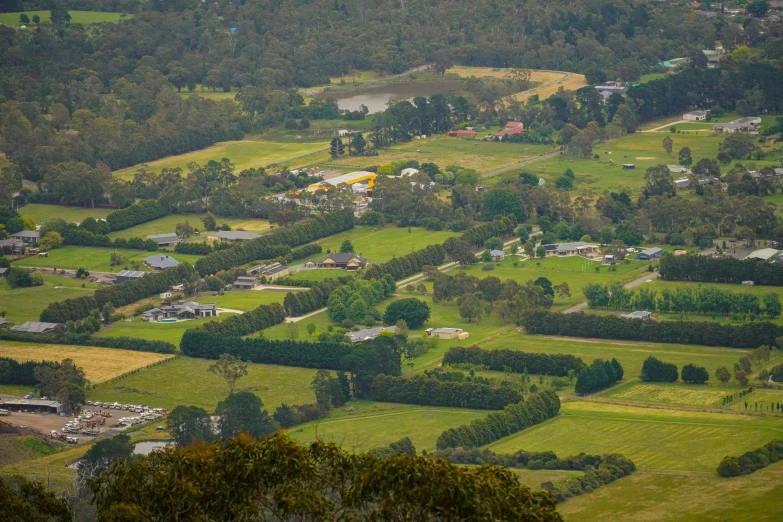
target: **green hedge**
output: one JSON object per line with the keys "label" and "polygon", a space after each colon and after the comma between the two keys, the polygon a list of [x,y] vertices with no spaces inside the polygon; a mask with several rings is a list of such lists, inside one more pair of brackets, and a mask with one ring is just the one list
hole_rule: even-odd
{"label": "green hedge", "polygon": [[166,204],[156,200],[148,200],[140,203],[131,205],[125,208],[114,211],[108,214],[106,218],[111,231],[116,231],[126,229],[134,226],[143,223],[166,216],[170,213],[170,207]]}
{"label": "green hedge", "polygon": [[444,431],[437,440],[436,445],[437,449],[442,450],[450,447],[455,448],[469,448],[483,446],[542,422],[558,414],[560,407],[560,401],[556,393],[552,390],[545,391],[530,395],[525,401],[506,406],[503,411],[492,413],[484,419],[474,420],[470,425],[464,425]]}
{"label": "green hedge", "polygon": [[43,334],[35,334],[20,332],[16,332],[6,329],[0,329],[0,339],[35,343],[89,346],[124,349],[126,350],[168,354],[173,354],[177,352],[176,347],[168,342],[125,337],[95,337],[86,333],[78,334],[67,332],[55,332]]}
{"label": "green hedge", "polygon": [[259,331],[284,322],[286,316],[285,311],[280,303],[273,303],[260,306],[253,310],[242,314],[236,314],[222,321],[214,321],[206,323],[198,328],[209,333],[224,336],[230,336],[239,337]]}
{"label": "green hedge", "polygon": [[510,404],[520,402],[523,398],[517,390],[506,387],[495,387],[484,384],[465,382],[442,381],[420,375],[409,378],[384,375],[378,375],[372,381],[369,394],[370,398],[376,401],[435,406],[455,407],[477,409],[499,410]]}
{"label": "green hedge", "polygon": [[218,359],[220,355],[226,353],[254,363],[275,364],[289,366],[337,370],[341,369],[341,359],[351,352],[352,347],[346,344],[325,342],[275,341],[262,338],[251,338],[245,339],[210,333],[199,329],[185,331],[180,346],[181,351],[187,356],[211,359]]}
{"label": "green hedge", "polygon": [[384,263],[371,265],[363,272],[363,279],[380,279],[389,274],[396,281],[397,281],[421,272],[423,266],[428,265],[437,266],[443,264],[446,258],[446,251],[442,245],[430,245],[423,249],[412,252],[402,257],[396,258]]}
{"label": "green hedge", "polygon": [[93,296],[87,296],[51,303],[41,312],[40,320],[46,322],[64,323],[68,321],[75,321],[87,317],[92,309],[101,309],[105,303],[110,302],[116,308],[130,304],[142,299],[168,290],[169,286],[179,284],[197,277],[193,267],[186,263],[182,263],[178,266],[154,273],[149,274],[138,280],[102,287],[96,290]]}
{"label": "green hedge", "polygon": [[353,277],[348,276],[337,278],[318,283],[312,283],[310,289],[305,291],[288,292],[285,297],[283,305],[289,316],[296,317],[326,307],[330,294],[338,288],[353,281]]}
{"label": "green hedge", "polygon": [[4,357],[0,357],[0,384],[31,386],[37,385],[38,381],[34,375],[35,369],[41,367],[56,367],[60,364],[55,361],[31,361],[19,362],[13,359]]}
{"label": "green hedge", "polygon": [[322,252],[322,246],[318,243],[310,243],[297,248],[292,251],[292,260],[298,260],[303,259],[315,254]]}
{"label": "green hedge", "polygon": [[88,246],[97,247],[154,251],[158,249],[158,244],[153,240],[138,238],[123,238],[111,239],[108,235],[96,234],[74,226],[68,228],[66,232],[63,236],[63,243],[67,245]]}
{"label": "green hedge", "polygon": [[742,260],[729,257],[717,258],[695,254],[690,254],[676,257],[670,254],[664,254],[661,259],[659,265],[660,277],[665,280],[676,281],[688,281],[722,283],[740,283],[744,281],[752,281],[757,285],[783,286],[783,264],[759,262],[754,259]]}
{"label": "green hedge", "polygon": [[341,211],[328,214],[322,217],[318,216],[311,218],[305,222],[289,227],[278,228],[258,238],[238,244],[232,248],[211,253],[196,262],[195,267],[201,276],[210,275],[219,271],[242,265],[257,260],[271,258],[265,254],[265,249],[270,246],[285,245],[292,247],[304,244],[323,237],[350,229],[354,226],[353,215],[351,211]]}
{"label": "green hedge", "polygon": [[722,477],[732,477],[752,473],[767,466],[783,459],[783,439],[776,439],[756,450],[747,452],[739,457],[725,456],[718,466],[717,473]]}
{"label": "green hedge", "polygon": [[721,324],[715,322],[679,321],[659,321],[620,318],[612,315],[600,315],[581,313],[563,314],[546,311],[534,311],[524,315],[520,323],[529,334],[656,342],[713,346],[724,346],[738,348],[756,348],[762,345],[777,346],[776,338],[783,336],[783,327],[767,322],[758,321],[736,326]]}
{"label": "green hedge", "polygon": [[489,370],[503,371],[508,367],[514,372],[523,373],[526,369],[528,373],[556,376],[567,376],[569,370],[580,371],[585,367],[585,363],[579,358],[572,355],[562,354],[555,354],[529,353],[512,350],[486,350],[474,345],[467,347],[453,347],[448,350],[443,359],[443,365],[451,365],[467,363],[477,365],[485,365]]}

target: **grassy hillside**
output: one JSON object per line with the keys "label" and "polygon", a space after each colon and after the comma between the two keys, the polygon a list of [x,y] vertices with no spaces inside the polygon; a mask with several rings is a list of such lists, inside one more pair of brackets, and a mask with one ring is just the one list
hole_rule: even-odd
{"label": "grassy hillside", "polygon": [[51,303],[92,294],[98,285],[46,274],[43,274],[44,284],[39,286],[11,289],[6,279],[0,279],[0,312],[6,312],[5,316],[9,321],[20,324],[26,321],[38,321],[41,311]]}

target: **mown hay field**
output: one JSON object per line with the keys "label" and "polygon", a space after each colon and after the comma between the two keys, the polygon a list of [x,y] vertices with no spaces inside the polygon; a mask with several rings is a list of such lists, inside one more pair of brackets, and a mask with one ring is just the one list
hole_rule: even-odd
{"label": "mown hay field", "polygon": [[0,355],[22,362],[27,360],[40,361],[44,360],[55,361],[61,361],[65,359],[72,359],[77,366],[84,368],[85,374],[88,380],[93,383],[101,383],[130,371],[148,366],[152,364],[173,357],[169,355],[117,349],[80,346],[28,343],[0,340]]}

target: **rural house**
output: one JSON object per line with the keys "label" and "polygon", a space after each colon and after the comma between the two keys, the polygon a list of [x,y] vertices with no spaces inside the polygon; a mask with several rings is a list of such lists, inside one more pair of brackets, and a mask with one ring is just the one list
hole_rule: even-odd
{"label": "rural house", "polygon": [[257,275],[265,277],[268,282],[272,282],[281,277],[287,276],[289,273],[288,267],[278,262],[277,262],[262,266],[261,266]]}
{"label": "rural house", "polygon": [[8,268],[0,268],[0,278],[6,278],[10,269]]}
{"label": "rural house", "polygon": [[503,250],[491,250],[490,252],[490,256],[493,261],[496,261],[503,260],[505,256],[505,254]]}
{"label": "rural house", "polygon": [[353,344],[357,344],[364,341],[374,339],[379,336],[382,332],[387,331],[393,334],[396,333],[396,326],[392,326],[388,327],[376,327],[367,329],[363,329],[353,332],[348,332],[344,335],[347,335]]}
{"label": "rural house", "polygon": [[562,256],[585,255],[598,252],[598,246],[581,241],[574,242],[569,242],[543,245],[544,247],[546,256]]}
{"label": "rural house", "polygon": [[236,280],[233,285],[234,289],[241,290],[250,290],[256,287],[259,281],[254,277],[250,276],[239,276]]}
{"label": "rural house", "polygon": [[509,135],[520,134],[525,132],[524,125],[522,122],[513,121],[510,121],[506,123],[505,129],[493,134],[493,137],[502,138]]}
{"label": "rural house", "polygon": [[727,123],[718,123],[713,126],[713,130],[717,132],[731,133],[738,132],[748,132],[755,131],[761,122],[761,117],[744,117]]}
{"label": "rural house", "polygon": [[696,110],[698,111],[693,111],[683,114],[682,119],[685,121],[702,121],[706,119],[709,111],[701,110]]}
{"label": "rural house", "polygon": [[175,233],[166,233],[160,234],[150,235],[146,238],[156,242],[160,246],[172,246],[181,241]]}
{"label": "rural house", "polygon": [[123,283],[129,281],[133,281],[138,280],[148,274],[148,272],[143,271],[123,270],[117,274],[115,280],[115,284]]}
{"label": "rural house", "polygon": [[161,270],[178,266],[181,263],[169,255],[156,254],[143,259],[144,263],[151,268],[158,270]]}
{"label": "rural house", "polygon": [[7,239],[5,240],[0,240],[0,251],[4,254],[22,254],[24,251],[24,244],[21,240],[15,239]]}
{"label": "rural house", "polygon": [[143,313],[142,316],[143,321],[152,322],[156,322],[162,319],[178,319],[176,320],[210,317],[217,317],[216,304],[200,304],[196,302],[190,302],[180,301],[176,304],[168,305],[164,305],[159,308],[154,308]]}
{"label": "rural house", "polygon": [[449,340],[452,339],[457,339],[461,340],[469,338],[469,333],[464,331],[460,328],[429,328],[424,331],[431,337],[436,335],[441,339]]}
{"label": "rural house", "polygon": [[660,258],[663,252],[661,248],[656,247],[652,247],[644,250],[636,254],[635,259],[645,261],[651,261],[656,260]]}
{"label": "rural house", "polygon": [[355,253],[335,253],[329,255],[318,263],[318,268],[333,268],[344,269],[350,271],[354,271],[367,267],[367,259]]}
{"label": "rural house", "polygon": [[28,243],[33,244],[37,244],[41,236],[39,231],[25,230],[11,234],[11,239],[19,240]]}

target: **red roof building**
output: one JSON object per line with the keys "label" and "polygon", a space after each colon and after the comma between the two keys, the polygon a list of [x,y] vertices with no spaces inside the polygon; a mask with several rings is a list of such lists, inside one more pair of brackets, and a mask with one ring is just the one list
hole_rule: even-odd
{"label": "red roof building", "polygon": [[446,135],[450,137],[473,138],[477,135],[476,131],[468,130],[458,130],[454,131],[449,131]]}
{"label": "red roof building", "polygon": [[517,128],[524,129],[524,125],[522,122],[514,121],[508,121],[505,127],[506,129]]}

